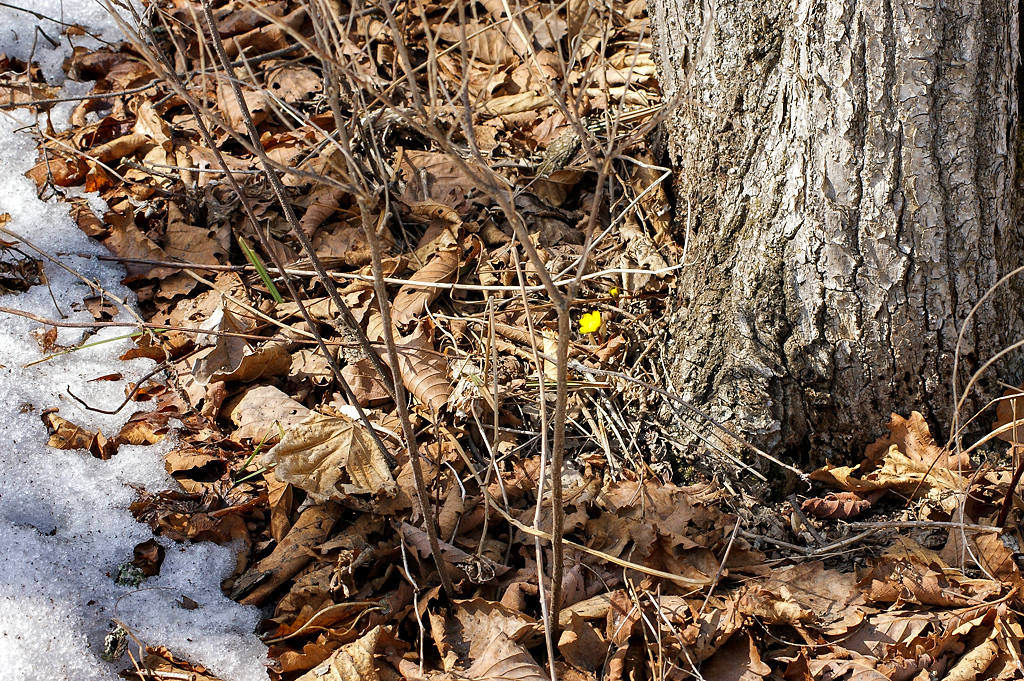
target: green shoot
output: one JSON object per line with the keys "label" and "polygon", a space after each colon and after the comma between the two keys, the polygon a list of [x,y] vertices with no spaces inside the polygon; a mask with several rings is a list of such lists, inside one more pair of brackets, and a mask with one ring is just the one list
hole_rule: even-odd
{"label": "green shoot", "polygon": [[[265,472],[274,468],[276,464],[262,467],[242,477],[237,477],[247,470],[249,466],[265,445],[270,435],[269,430],[260,442],[256,444],[251,453],[242,465],[234,475],[233,483],[229,491],[241,484]],[[285,431],[278,420],[273,424],[276,425],[279,431],[280,437],[284,437]]]}
{"label": "green shoot", "polygon": [[273,299],[277,303],[282,303],[284,300],[272,280],[270,275],[262,261],[252,248],[247,243],[240,235],[237,239],[242,250],[249,263],[254,267]]}

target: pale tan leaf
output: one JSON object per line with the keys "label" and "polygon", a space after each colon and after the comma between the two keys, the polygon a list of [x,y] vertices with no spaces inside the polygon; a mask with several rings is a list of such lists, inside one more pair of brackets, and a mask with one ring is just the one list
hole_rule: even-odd
{"label": "pale tan leaf", "polygon": [[859,582],[860,589],[867,600],[885,603],[915,603],[945,607],[967,607],[972,603],[976,604],[1002,591],[1003,587],[1001,583],[986,579],[972,579],[951,568],[944,562],[939,554],[918,544],[908,537],[898,536],[888,550],[874,562],[869,571],[863,574]]}
{"label": "pale tan leaf", "polygon": [[501,633],[518,642],[534,629],[535,622],[532,618],[494,602],[479,598],[461,601],[455,601],[453,611],[456,622],[450,623],[446,630],[446,638],[463,659],[472,662],[479,658],[494,637]]}
{"label": "pale tan leaf", "polygon": [[90,150],[89,156],[99,162],[107,164],[117,161],[130,154],[152,141],[145,135],[133,133],[115,139],[100,145]]}
{"label": "pale tan leaf", "polygon": [[234,441],[250,440],[254,442],[276,442],[280,436],[280,428],[287,429],[305,420],[311,411],[300,403],[294,400],[274,386],[257,386],[246,391],[240,400],[229,411],[230,418],[237,427],[231,436]]}
{"label": "pale tan leaf", "polygon": [[267,485],[267,501],[270,508],[270,520],[269,527],[271,535],[278,544],[284,539],[291,527],[291,514],[294,509],[295,497],[293,486],[278,480],[272,471],[265,471],[263,475]]}
{"label": "pale tan leaf", "polygon": [[[14,80],[4,79],[0,84],[0,103],[7,105],[16,105],[31,106],[32,102],[54,98],[60,92],[59,88],[40,83],[31,82],[27,77],[21,76]],[[46,110],[52,105],[40,105],[39,109]]]}
{"label": "pale tan leaf", "polygon": [[529,91],[520,93],[484,99],[481,103],[480,114],[485,117],[492,118],[537,110],[549,104],[550,98],[535,91]]}
{"label": "pale tan leaf", "polygon": [[999,653],[999,647],[993,639],[986,639],[979,645],[965,653],[960,659],[949,671],[944,678],[944,681],[973,681],[979,679]]}
{"label": "pale tan leaf", "polygon": [[83,158],[69,155],[64,156],[51,153],[45,160],[40,162],[25,174],[36,183],[37,187],[42,187],[51,177],[53,182],[59,186],[65,187],[78,185],[83,183],[89,167]]}
{"label": "pale tan leaf", "polygon": [[1024,581],[1014,555],[1014,551],[1007,547],[1003,540],[1004,535],[994,533],[980,533],[975,536],[975,542],[977,549],[976,555],[982,567],[994,578],[1017,589],[1019,594],[1024,592]]}
{"label": "pale tan leaf", "polygon": [[876,660],[856,656],[852,659],[836,659],[818,658],[809,661],[809,669],[814,679],[842,679],[850,681],[891,681],[890,677],[875,669]]}
{"label": "pale tan leaf", "polygon": [[524,647],[511,639],[503,632],[498,632],[466,672],[466,677],[480,681],[546,681],[550,678]]}
{"label": "pale tan leaf", "polygon": [[315,500],[342,499],[353,494],[378,494],[393,495],[398,489],[388,464],[363,426],[347,417],[333,417],[313,412],[301,423],[288,430],[283,439],[263,456],[263,465],[268,466],[276,465],[275,474],[278,479],[292,484],[304,490]]}
{"label": "pale tan leaf", "polygon": [[814,561],[773,570],[764,584],[766,588],[812,612],[816,619],[817,626],[829,635],[841,635],[863,622],[864,612],[860,605],[856,574],[850,572],[842,573],[825,567],[822,561]]}
{"label": "pale tan leaf", "polygon": [[467,48],[474,61],[489,65],[506,65],[511,63],[517,58],[517,54],[502,32],[492,23],[472,21],[465,23],[462,28],[454,22],[446,22],[439,25],[438,30],[438,35],[443,41],[459,44],[464,40]]}
{"label": "pale tan leaf", "polygon": [[153,103],[147,99],[142,99],[138,108],[136,122],[132,129],[134,133],[143,135],[156,144],[162,145],[171,141],[171,131],[169,126],[163,118],[156,111]]}
{"label": "pale tan leaf", "polygon": [[167,224],[164,235],[163,244],[164,251],[173,259],[199,264],[216,264],[226,262],[230,244],[230,230],[226,225],[218,230],[211,228],[201,228],[188,223],[182,211],[175,201],[167,201]]}
{"label": "pale tan leaf", "polygon": [[65,450],[80,449],[90,449],[96,437],[96,433],[88,431],[56,414],[56,408],[51,411],[47,410],[42,414],[42,419],[50,434],[47,444],[52,448]]}
{"label": "pale tan leaf", "polygon": [[898,644],[906,644],[916,637],[930,625],[937,625],[937,618],[934,614],[909,611],[896,611],[879,613],[868,618],[852,635],[844,640],[844,647],[862,654],[882,658],[886,655],[887,646]]}
{"label": "pale tan leaf", "polygon": [[[470,581],[478,584],[487,582],[505,573],[510,569],[506,566],[496,563],[485,556],[468,553],[444,541],[439,541],[439,546],[442,557],[451,570],[455,570]],[[422,559],[431,560],[432,554],[426,532],[404,521],[399,528],[404,541],[410,545]]]}
{"label": "pale tan leaf", "polygon": [[290,104],[296,103],[307,99],[312,95],[321,91],[324,86],[323,78],[308,67],[297,65],[288,65],[271,71],[267,78],[267,85],[270,92],[276,97]]}
{"label": "pale tan leaf", "polygon": [[[140,230],[135,223],[132,216],[124,216],[114,213],[106,213],[105,220],[111,227],[110,236],[103,241],[104,245],[118,256],[146,260],[169,260],[168,254]],[[145,264],[127,263],[126,268],[128,273],[125,282],[146,278],[162,278],[178,273],[178,268],[156,267]]]}
{"label": "pale tan leaf", "polygon": [[291,364],[291,357],[283,343],[268,342],[257,348],[252,347],[247,339],[228,334],[242,334],[251,330],[251,323],[221,305],[210,318],[201,324],[202,329],[219,333],[199,336],[196,340],[199,345],[213,342],[213,351],[196,360],[191,371],[196,380],[203,384],[219,381],[237,381],[250,382],[263,377],[287,375]]}
{"label": "pale tan leaf", "polygon": [[933,465],[933,461],[919,456],[909,456],[896,444],[892,444],[884,459],[882,468],[868,476],[888,488],[905,493],[912,493],[917,490],[933,487],[949,490],[964,489],[967,481],[954,470],[942,465]]}
{"label": "pale tan leaf", "polygon": [[[218,105],[228,124],[235,131],[244,134],[246,130],[244,114],[231,87],[227,82],[219,81],[217,88],[217,97]],[[254,124],[258,125],[267,119],[269,108],[264,93],[243,88],[243,99]]]}
{"label": "pale tan leaf", "polygon": [[[314,247],[318,256],[329,261],[337,262],[352,267],[360,267],[369,263],[371,259],[369,246],[365,239],[365,234],[361,227],[343,223],[330,225],[318,231],[314,238]],[[312,206],[304,218],[311,216]]]}
{"label": "pale tan leaf", "polygon": [[909,418],[904,418],[893,412],[889,425],[890,435],[877,441],[866,448],[865,455],[868,461],[875,462],[887,453],[892,445],[896,445],[905,456],[916,464],[914,469],[919,470],[942,468],[954,471],[971,470],[972,466],[968,455],[964,453],[958,457],[938,445],[930,434],[928,426],[922,414],[914,410]]}
{"label": "pale tan leaf", "polygon": [[304,348],[294,353],[291,358],[291,366],[289,372],[289,377],[298,381],[307,380],[313,384],[321,387],[330,383],[332,379],[332,372],[327,360],[318,349]]}
{"label": "pale tan leaf", "polygon": [[375,655],[384,631],[381,626],[376,626],[359,639],[343,646],[334,652],[324,664],[299,677],[298,681],[378,681],[379,677],[375,661]]}

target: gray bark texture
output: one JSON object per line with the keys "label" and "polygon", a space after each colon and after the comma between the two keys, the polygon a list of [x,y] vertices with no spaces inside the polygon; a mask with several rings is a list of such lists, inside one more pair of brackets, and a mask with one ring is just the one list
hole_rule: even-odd
{"label": "gray bark texture", "polygon": [[[671,343],[674,389],[766,450],[794,459],[857,456],[864,444],[885,431],[890,412],[922,411],[945,441],[952,418],[953,363],[960,327],[989,287],[1022,262],[1018,169],[1022,138],[1018,123],[1021,88],[1018,3],[1005,0],[649,0],[656,58],[670,109],[669,148],[675,170],[677,238],[687,243]],[[1004,346],[1024,338],[1019,283],[1002,287],[978,308],[960,343],[959,384]],[[1019,380],[1019,352],[998,366],[961,412],[961,420],[992,396],[993,379]]]}

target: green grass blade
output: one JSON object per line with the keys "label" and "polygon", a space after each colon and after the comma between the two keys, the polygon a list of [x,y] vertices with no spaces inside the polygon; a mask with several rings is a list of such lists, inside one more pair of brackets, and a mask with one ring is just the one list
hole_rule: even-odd
{"label": "green grass blade", "polygon": [[245,256],[250,264],[254,267],[276,303],[281,303],[285,301],[274,284],[270,275],[262,261],[257,254],[253,251],[242,237],[238,237],[237,240]]}

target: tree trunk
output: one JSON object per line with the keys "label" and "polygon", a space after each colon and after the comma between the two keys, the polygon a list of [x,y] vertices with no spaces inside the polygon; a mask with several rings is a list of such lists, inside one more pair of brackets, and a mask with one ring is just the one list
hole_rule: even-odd
{"label": "tree trunk", "polygon": [[[1016,156],[1022,149],[1018,117],[1021,76],[1018,3],[1005,0],[803,0],[799,2],[648,0],[656,53],[670,110],[669,147],[674,167],[678,237],[687,241],[686,267],[680,273],[678,313],[672,321],[675,390],[766,449],[795,458],[854,455],[886,426],[890,412],[922,411],[944,440],[953,418],[953,365],[959,329],[989,287],[1023,260]],[[960,341],[959,385],[1002,347],[1024,336],[1017,286],[1011,282],[981,304]],[[1018,380],[1019,353],[999,367],[1001,380]],[[963,420],[991,394],[976,389],[960,415]]]}

